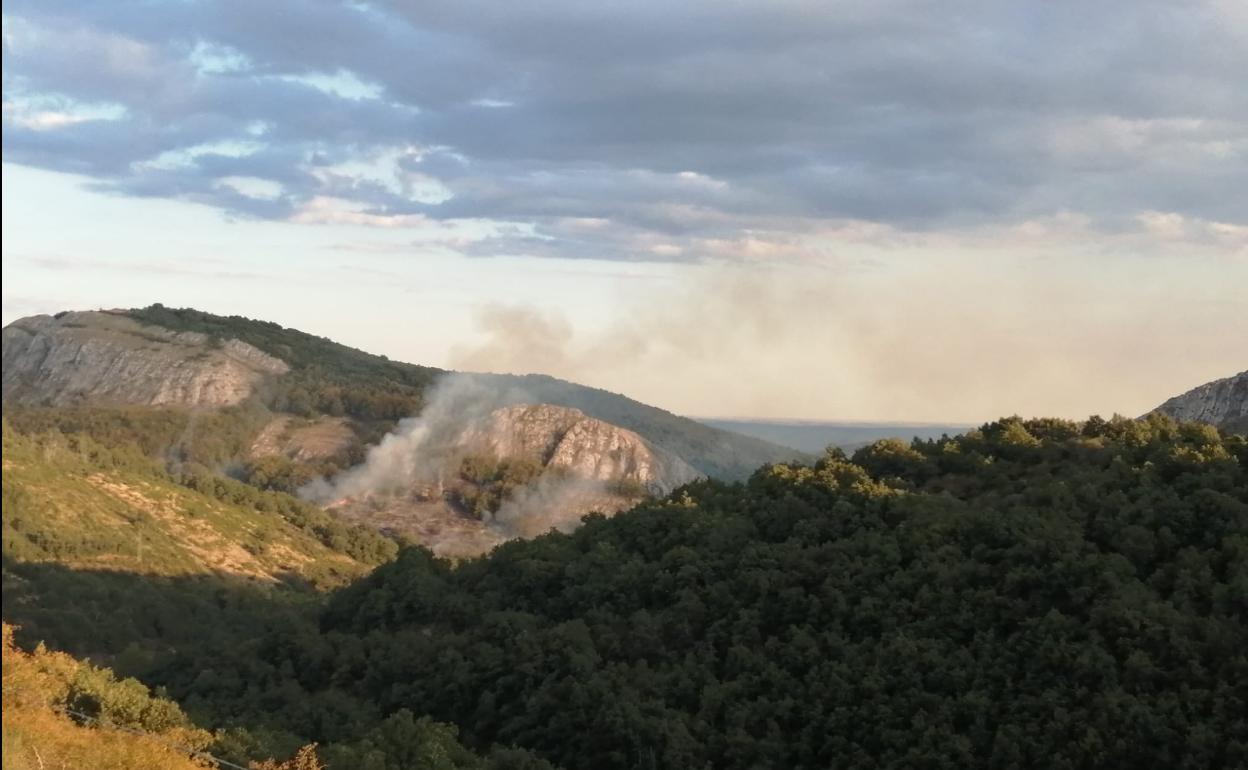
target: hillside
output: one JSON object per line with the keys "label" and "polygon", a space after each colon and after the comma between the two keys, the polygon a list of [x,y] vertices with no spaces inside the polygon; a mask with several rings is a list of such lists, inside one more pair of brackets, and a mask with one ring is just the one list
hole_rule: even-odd
{"label": "hillside", "polygon": [[[743,478],[760,464],[798,458],[801,453],[702,425],[619,396],[546,377],[459,374],[392,361],[273,323],[153,306],[139,310],[64,313],[20,319],[4,329],[4,407],[9,426],[22,435],[81,434],[107,447],[135,446],[178,476],[188,466],[229,486],[237,479],[258,488],[331,504],[345,520],[412,538],[446,555],[476,555],[509,538],[574,526],[590,510],[612,513],[635,504],[644,494],[662,494],[703,473],[727,479]],[[438,414],[439,428],[464,446],[439,449],[444,461],[433,472],[454,482],[427,495],[428,482],[383,490],[357,485],[343,494],[319,495],[309,490],[338,486],[343,478],[372,478],[378,457],[401,467],[431,465],[408,439],[412,423],[429,422],[428,414]],[[551,457],[530,457],[496,424],[480,436],[479,421],[509,409],[551,415]],[[235,571],[264,571],[249,554],[237,552],[221,561]],[[478,454],[478,467],[462,474],[459,461]],[[488,446],[469,447],[484,435]]]}
{"label": "hillside", "polygon": [[56,433],[22,436],[3,425],[3,597],[5,621],[19,624],[21,640],[55,639],[59,648],[109,661],[123,653],[125,674],[140,674],[159,666],[183,643],[220,643],[304,616],[319,602],[320,592],[349,582],[396,553],[396,545],[370,528],[350,526],[301,501],[192,468],[173,474],[132,447],[107,448],[85,436]]}
{"label": "hillside", "polygon": [[[134,680],[117,680],[110,671],[90,666],[65,655],[40,649],[29,655],[13,646],[12,626],[3,625],[3,767],[7,770],[45,770],[49,768],[91,768],[95,770],[133,770],[141,767],[194,770],[212,766],[206,759],[192,755],[212,742],[211,734],[195,728],[174,702],[152,696],[146,687]],[[67,709],[83,716],[74,718]]]}
{"label": "hillside", "polygon": [[[1156,415],[1146,420],[1004,420],[952,439],[907,444],[883,440],[847,457],[835,451],[814,465],[763,468],[743,487],[705,481],[612,518],[595,518],[577,532],[508,543],[482,559],[451,566],[415,548],[334,596],[315,632],[281,633],[241,657],[223,649],[167,669],[162,685],[203,711],[246,718],[331,745],[404,708],[458,725],[466,744],[517,743],[564,767],[661,767],[1238,768],[1248,763],[1245,596],[1248,574],[1248,440]],[[279,669],[294,677],[260,693],[244,683]],[[356,728],[315,716],[317,707],[359,723]]]}
{"label": "hillside", "polygon": [[[401,419],[421,413],[428,390],[447,373],[437,369],[396,362],[273,323],[154,305],[144,309],[38,316],[14,321],[4,331],[4,408],[42,406],[117,407],[139,405],[182,407],[258,404],[276,413],[312,419],[324,416],[343,420],[360,445],[374,444]],[[636,432],[650,443],[677,456],[704,474],[723,479],[743,479],[759,465],[801,457],[799,452],[750,437],[719,430],[612,393],[543,376],[472,375],[511,404],[542,403],[578,409],[593,418]],[[259,368],[244,371],[234,359],[242,357]]]}
{"label": "hillside", "polygon": [[98,405],[174,405],[192,407],[234,406],[248,399],[268,381],[290,370],[285,363],[238,339],[214,339],[198,332],[179,332],[140,323],[118,312],[79,312],[19,319],[3,329],[3,397],[6,402],[59,406],[87,403]]}
{"label": "hillside", "polygon": [[1198,421],[1214,425],[1228,431],[1248,433],[1248,370],[1232,376],[1201,385],[1180,395],[1171,398],[1154,410],[1180,420]]}
{"label": "hillside", "polygon": [[538,536],[551,529],[572,530],[588,512],[612,514],[631,507],[647,496],[663,495],[702,476],[681,459],[650,444],[635,433],[590,417],[578,410],[546,404],[505,406],[487,411],[470,390],[467,402],[447,402],[445,390],[419,420],[411,421],[369,452],[364,462],[331,479],[310,485],[305,491],[345,520],[367,524],[423,545],[442,557],[478,556],[510,538]]}
{"label": "hillside", "polygon": [[293,580],[330,586],[350,580],[394,552],[394,545],[366,530],[346,527],[314,508],[284,495],[262,492],[224,478],[190,472],[174,478],[138,452],[106,448],[83,436],[57,434],[21,436],[4,426],[3,516],[5,561],[67,563],[77,568],[106,569],[157,575],[220,574],[268,583]]}
{"label": "hillside", "polygon": [[576,384],[539,374],[522,375],[470,374],[468,376],[507,395],[513,403],[535,402],[552,404],[577,409],[594,418],[634,431],[655,445],[681,458],[698,471],[710,477],[727,481],[744,480],[760,465],[812,458],[806,453],[757,438],[703,424],[604,390]]}

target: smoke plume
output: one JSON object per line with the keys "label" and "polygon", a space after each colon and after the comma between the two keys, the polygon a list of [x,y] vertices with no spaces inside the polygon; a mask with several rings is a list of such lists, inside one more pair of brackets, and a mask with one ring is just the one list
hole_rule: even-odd
{"label": "smoke plume", "polygon": [[426,405],[419,415],[401,420],[395,429],[369,450],[363,463],[340,473],[331,480],[316,480],[299,491],[302,497],[321,504],[368,494],[378,495],[403,493],[419,485],[434,484],[440,481],[458,450],[456,439],[468,427],[502,405],[525,401],[525,395],[517,390],[506,390],[488,386],[470,375],[450,374],[440,379],[427,394]]}
{"label": "smoke plume", "polygon": [[[314,481],[300,490],[300,497],[323,505],[351,499],[404,498],[421,489],[442,489],[444,484],[453,481],[464,453],[470,450],[459,443],[465,432],[499,407],[535,401],[521,389],[485,381],[470,374],[447,374],[428,393],[426,406],[419,415],[401,421],[392,432],[370,449],[364,462],[331,478]],[[600,481],[547,473],[514,492],[485,518],[486,523],[505,537],[533,536],[556,528],[565,531],[575,528],[584,512],[597,508],[608,497]]]}

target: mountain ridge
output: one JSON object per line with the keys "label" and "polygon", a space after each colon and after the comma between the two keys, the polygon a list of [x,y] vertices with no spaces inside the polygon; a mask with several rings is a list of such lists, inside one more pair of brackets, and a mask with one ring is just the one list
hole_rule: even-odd
{"label": "mountain ridge", "polygon": [[1167,400],[1152,411],[1165,414],[1179,420],[1203,422],[1227,431],[1248,432],[1248,369],[1234,375],[1205,383]]}
{"label": "mountain ridge", "polygon": [[[185,400],[183,405],[219,407],[260,399],[276,412],[305,416],[326,415],[351,417],[363,443],[373,443],[399,420],[420,413],[430,388],[451,372],[392,360],[270,322],[153,305],[142,309],[74,312],[18,319],[4,328],[4,396],[6,404],[170,405],[170,400],[155,398],[176,374],[195,383],[213,382],[214,373],[233,352],[256,351],[266,369],[250,375],[239,373],[229,381],[229,397]],[[636,432],[652,444],[673,453],[707,476],[742,481],[759,465],[808,458],[803,452],[751,437],[713,428],[615,393],[541,375],[465,373],[479,383],[513,395],[511,403],[545,403],[578,409],[590,417]],[[139,386],[127,394],[126,383],[134,370],[146,372]],[[87,373],[75,372],[84,346],[90,352]],[[144,359],[167,364],[154,373]],[[72,383],[46,392],[46,383]],[[93,341],[102,335],[109,339],[104,349]]]}

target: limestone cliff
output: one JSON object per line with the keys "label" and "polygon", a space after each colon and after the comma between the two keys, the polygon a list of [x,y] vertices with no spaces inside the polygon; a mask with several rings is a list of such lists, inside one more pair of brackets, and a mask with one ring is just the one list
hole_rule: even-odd
{"label": "limestone cliff", "polygon": [[1205,422],[1229,431],[1248,431],[1248,370],[1230,377],[1207,383],[1168,400],[1155,410],[1181,420]]}
{"label": "limestone cliff", "polygon": [[287,364],[237,339],[215,340],[195,332],[174,332],[160,327],[144,325],[120,313],[94,311],[27,317],[3,328],[3,399],[8,403],[62,406],[77,404],[216,407],[242,403],[265,379],[288,372]]}
{"label": "limestone cliff", "polygon": [[546,404],[510,406],[498,409],[466,429],[455,442],[462,450],[488,453],[498,457],[527,457],[537,460],[547,467],[564,469],[574,476],[595,481],[632,483],[652,494],[662,494],[702,476],[682,459],[648,443],[636,433],[587,416],[580,410]]}

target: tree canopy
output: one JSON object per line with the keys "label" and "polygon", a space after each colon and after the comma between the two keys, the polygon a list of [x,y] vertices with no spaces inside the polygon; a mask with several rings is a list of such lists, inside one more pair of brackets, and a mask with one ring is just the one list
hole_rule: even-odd
{"label": "tree canopy", "polygon": [[[487,557],[452,566],[415,547],[332,597],[315,628],[294,628],[259,639],[245,657],[199,656],[162,680],[192,710],[277,726],[324,744],[360,747],[361,736],[422,714],[455,726],[469,747],[516,745],[562,767],[801,768],[849,767],[998,768],[1233,768],[1248,764],[1248,441],[1203,426],[1154,417],[1144,420],[1002,420],[954,439],[876,443],[848,458],[835,450],[814,465],[767,466],[742,485],[703,482],[610,519],[592,515],[579,531],[502,545]],[[257,694],[256,681],[273,681],[273,690]]]}

